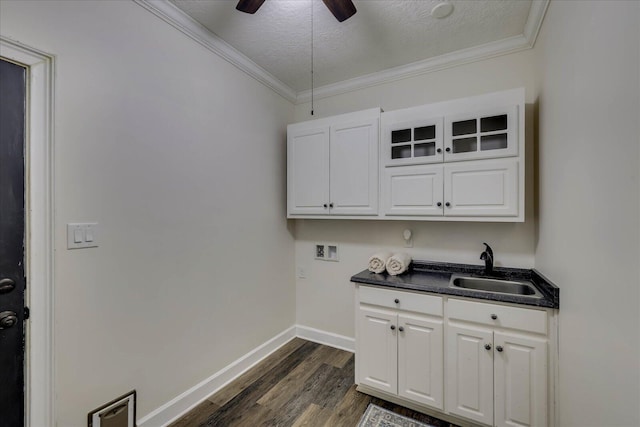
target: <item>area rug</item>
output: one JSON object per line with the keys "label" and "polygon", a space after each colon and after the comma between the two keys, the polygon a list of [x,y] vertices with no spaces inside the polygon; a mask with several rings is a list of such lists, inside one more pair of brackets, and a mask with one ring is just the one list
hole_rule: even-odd
{"label": "area rug", "polygon": [[392,412],[378,406],[370,403],[367,409],[363,415],[357,427],[434,427],[429,425]]}

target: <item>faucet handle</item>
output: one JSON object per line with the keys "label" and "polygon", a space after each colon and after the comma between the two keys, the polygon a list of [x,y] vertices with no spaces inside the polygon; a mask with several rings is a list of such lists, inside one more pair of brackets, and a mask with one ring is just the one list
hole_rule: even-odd
{"label": "faucet handle", "polygon": [[492,257],[493,257],[493,253],[492,249],[488,244],[483,242],[483,243],[486,247],[485,251]]}

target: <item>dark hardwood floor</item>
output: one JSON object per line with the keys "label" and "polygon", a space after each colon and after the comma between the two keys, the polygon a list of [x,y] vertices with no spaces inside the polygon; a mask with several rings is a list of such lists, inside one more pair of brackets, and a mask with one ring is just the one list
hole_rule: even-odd
{"label": "dark hardwood floor", "polygon": [[353,353],[295,338],[217,393],[213,395],[169,427],[202,426],[238,426],[249,427],[266,426],[299,427],[303,426],[356,427],[369,402],[398,413],[438,427],[451,427],[451,424],[356,391],[354,383],[354,358]]}

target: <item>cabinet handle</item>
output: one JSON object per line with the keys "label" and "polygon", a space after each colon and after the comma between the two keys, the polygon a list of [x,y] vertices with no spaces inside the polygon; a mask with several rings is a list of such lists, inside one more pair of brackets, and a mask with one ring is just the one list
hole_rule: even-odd
{"label": "cabinet handle", "polygon": [[496,320],[497,320],[498,316],[495,314],[491,314],[491,319]]}
{"label": "cabinet handle", "polygon": [[329,206],[325,203],[323,206],[325,209]]}
{"label": "cabinet handle", "polygon": [[397,305],[400,301],[400,300],[396,298],[394,301]]}
{"label": "cabinet handle", "polygon": [[485,344],[484,348],[487,350],[491,350],[491,344]]}
{"label": "cabinet handle", "polygon": [[498,352],[502,352],[503,351],[503,347],[501,346],[497,346],[496,349]]}
{"label": "cabinet handle", "polygon": [[395,330],[396,329],[395,325],[391,325],[390,328],[391,330]]}
{"label": "cabinet handle", "polygon": [[446,202],[445,205],[446,207],[450,207],[450,203],[448,202]]}
{"label": "cabinet handle", "polygon": [[331,202],[329,205],[330,208],[333,208],[334,206],[333,202],[332,204]]}
{"label": "cabinet handle", "polygon": [[437,202],[437,206],[440,207],[442,206],[442,203],[441,202]]}
{"label": "cabinet handle", "polygon": [[436,153],[441,153],[442,151],[441,147],[440,149],[439,147],[436,151],[438,152]]}
{"label": "cabinet handle", "polygon": [[448,146],[445,150],[446,152],[450,152],[451,150],[450,146],[449,148]]}
{"label": "cabinet handle", "polygon": [[404,330],[404,327],[401,326],[397,329],[401,332],[405,331]]}

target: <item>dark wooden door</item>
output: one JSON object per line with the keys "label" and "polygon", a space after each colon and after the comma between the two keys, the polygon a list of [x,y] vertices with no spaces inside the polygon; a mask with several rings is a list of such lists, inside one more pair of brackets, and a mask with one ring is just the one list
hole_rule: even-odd
{"label": "dark wooden door", "polygon": [[25,316],[25,290],[24,257],[25,227],[25,157],[25,107],[26,101],[25,68],[0,59],[0,421],[0,426],[24,426],[24,362],[25,340],[24,324]]}

